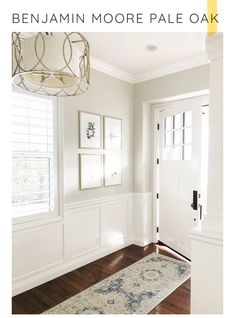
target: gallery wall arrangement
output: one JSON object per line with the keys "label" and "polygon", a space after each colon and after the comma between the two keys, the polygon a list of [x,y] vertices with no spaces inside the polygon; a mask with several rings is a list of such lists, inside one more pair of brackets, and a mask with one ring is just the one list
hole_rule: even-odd
{"label": "gallery wall arrangement", "polygon": [[121,152],[122,148],[122,119],[103,115],[79,111],[79,149],[92,151],[92,153],[83,153],[79,152],[79,180],[80,190],[85,190],[99,188],[103,186],[107,187],[110,186],[121,185],[122,181],[122,156]]}

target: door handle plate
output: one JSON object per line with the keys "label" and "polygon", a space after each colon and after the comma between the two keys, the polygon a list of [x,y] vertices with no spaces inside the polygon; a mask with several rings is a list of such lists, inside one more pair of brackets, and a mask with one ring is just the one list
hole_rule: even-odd
{"label": "door handle plate", "polygon": [[192,202],[191,207],[195,210],[199,209],[198,208],[198,191],[193,190],[193,204]]}

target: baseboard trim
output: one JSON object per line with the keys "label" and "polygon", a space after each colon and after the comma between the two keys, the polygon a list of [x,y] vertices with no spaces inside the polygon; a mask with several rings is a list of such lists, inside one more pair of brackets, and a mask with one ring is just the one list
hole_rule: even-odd
{"label": "baseboard trim", "polygon": [[103,247],[96,252],[93,252],[69,261],[65,262],[61,265],[49,270],[27,278],[25,280],[18,282],[13,281],[12,296],[19,294],[49,281],[58,277],[87,264],[105,256],[130,245],[133,244],[133,240],[134,239],[130,238],[125,240],[125,242],[113,245],[114,246]]}
{"label": "baseboard trim", "polygon": [[150,244],[151,243],[153,243],[153,237],[149,237],[147,238],[143,238],[145,239],[139,238],[133,238],[133,244],[138,245],[136,246],[144,247]]}

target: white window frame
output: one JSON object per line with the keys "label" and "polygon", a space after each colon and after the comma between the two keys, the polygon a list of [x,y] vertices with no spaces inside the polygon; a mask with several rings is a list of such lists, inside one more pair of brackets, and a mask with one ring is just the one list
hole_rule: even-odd
{"label": "white window frame", "polygon": [[[63,125],[62,120],[63,116],[62,109],[62,101],[57,97],[52,97],[53,113],[53,145],[54,149],[53,158],[54,174],[53,172],[54,184],[54,210],[46,212],[38,212],[34,214],[25,215],[19,216],[12,216],[12,223],[14,227],[18,229],[22,227],[47,223],[58,221],[62,220],[63,214],[63,162],[62,158],[63,154],[63,145],[62,141],[63,131]],[[35,98],[35,95],[27,93],[30,98]],[[38,97],[48,99],[48,97],[42,96]],[[18,91],[15,92],[18,93]]]}

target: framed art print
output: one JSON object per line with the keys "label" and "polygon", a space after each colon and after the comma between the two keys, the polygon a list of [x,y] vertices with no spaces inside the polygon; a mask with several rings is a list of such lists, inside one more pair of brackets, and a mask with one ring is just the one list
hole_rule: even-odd
{"label": "framed art print", "polygon": [[107,149],[116,150],[120,150],[122,146],[122,120],[118,118],[108,117],[109,116],[104,116],[104,148]]}
{"label": "framed art print", "polygon": [[79,114],[79,147],[82,148],[86,148],[97,149],[101,148],[101,115],[97,114],[89,113],[80,111]]}
{"label": "framed art print", "polygon": [[107,188],[107,186],[120,185],[122,182],[122,159],[121,155],[115,155],[111,154],[113,155],[105,155],[104,158],[104,184]]}
{"label": "framed art print", "polygon": [[97,188],[102,187],[102,155],[94,154],[80,154],[80,188],[81,190]]}

